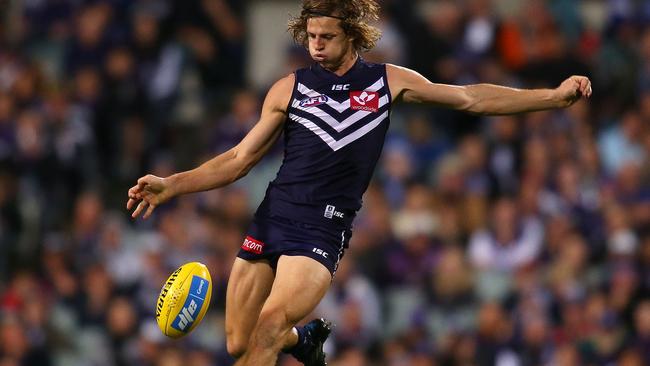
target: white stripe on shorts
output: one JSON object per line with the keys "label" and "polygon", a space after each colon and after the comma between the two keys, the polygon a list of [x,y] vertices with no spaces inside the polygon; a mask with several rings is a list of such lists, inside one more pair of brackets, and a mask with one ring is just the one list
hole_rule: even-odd
{"label": "white stripe on shorts", "polygon": [[342,240],[341,238],[341,243],[339,251],[335,265],[333,275],[333,277],[337,270],[344,250],[345,238],[345,230],[343,230],[341,234]]}

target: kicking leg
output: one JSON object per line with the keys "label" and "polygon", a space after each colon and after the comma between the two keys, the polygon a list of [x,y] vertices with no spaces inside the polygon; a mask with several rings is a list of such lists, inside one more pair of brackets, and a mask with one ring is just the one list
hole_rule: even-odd
{"label": "kicking leg", "polygon": [[294,325],[311,312],[320,301],[330,286],[331,280],[331,275],[328,269],[316,260],[302,256],[281,256],[277,266],[276,276],[271,292],[262,309],[256,323],[245,353],[236,365],[240,366],[247,365],[252,366],[275,365],[278,353],[282,350],[294,346],[298,340],[298,336],[293,330]]}
{"label": "kicking leg", "polygon": [[252,332],[264,303],[271,291],[274,275],[272,268],[266,261],[249,261],[236,257],[229,279],[226,297],[226,315],[225,324],[228,353],[235,358],[241,357],[245,352]]}

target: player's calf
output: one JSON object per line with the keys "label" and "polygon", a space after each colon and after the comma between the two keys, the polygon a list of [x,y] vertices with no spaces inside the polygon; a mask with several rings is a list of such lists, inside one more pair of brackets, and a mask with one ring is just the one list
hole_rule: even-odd
{"label": "player's calf", "polygon": [[268,365],[275,364],[279,352],[284,348],[295,343],[297,338],[293,331],[293,326],[295,321],[288,318],[286,312],[282,310],[274,311],[262,311],[259,317],[252,334],[245,353],[236,364],[238,366],[245,366]]}
{"label": "player's calf", "polygon": [[258,348],[268,349],[272,349],[278,352],[287,344],[288,338],[292,336],[292,330],[297,320],[290,319],[284,310],[271,310],[265,311],[263,310],[260,314],[249,344],[249,348],[254,349]]}

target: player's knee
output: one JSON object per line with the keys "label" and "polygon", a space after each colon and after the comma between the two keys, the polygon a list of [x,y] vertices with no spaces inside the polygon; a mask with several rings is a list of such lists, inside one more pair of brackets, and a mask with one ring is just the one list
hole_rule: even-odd
{"label": "player's knee", "polygon": [[244,339],[240,337],[236,337],[228,336],[227,338],[226,345],[227,351],[230,356],[237,359],[244,355],[247,346],[248,340]]}

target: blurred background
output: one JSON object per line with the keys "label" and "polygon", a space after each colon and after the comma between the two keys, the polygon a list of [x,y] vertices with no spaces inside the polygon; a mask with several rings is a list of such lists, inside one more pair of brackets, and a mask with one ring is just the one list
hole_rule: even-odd
{"label": "blurred background", "polygon": [[[313,315],[331,318],[337,326],[327,345],[331,365],[441,366],[498,365],[650,365],[650,2],[641,0],[528,0],[396,1],[381,1],[383,38],[366,59],[410,66],[435,82],[462,84],[486,82],[526,88],[554,87],[571,74],[589,75],[594,85],[594,97],[565,110],[504,117],[477,117],[433,108],[395,107],[382,158],[355,223],[352,241],[330,290]],[[195,166],[236,144],[257,120],[263,96],[271,82],[310,61],[305,50],[291,43],[285,30],[290,14],[299,15],[299,1],[171,0],[0,0],[0,366],[229,365],[233,362],[225,350],[223,310],[228,273],[253,212],[283,158],[281,143],[245,178],[226,189],[185,196],[159,208],[150,221],[132,221],[125,207],[127,189],[146,172],[163,176]],[[154,321],[155,301],[164,279],[181,263],[197,260],[208,264],[215,282],[213,300],[207,317],[191,336],[175,343],[163,338]],[[297,365],[296,361],[283,356],[281,365]]]}

